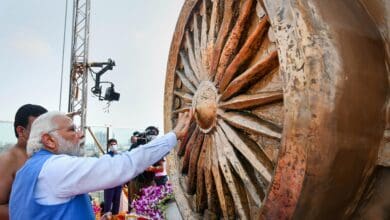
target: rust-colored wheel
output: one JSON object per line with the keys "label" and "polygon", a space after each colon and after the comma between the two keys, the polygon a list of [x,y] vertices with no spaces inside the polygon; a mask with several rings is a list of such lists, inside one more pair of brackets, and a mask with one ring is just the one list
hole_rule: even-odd
{"label": "rust-colored wheel", "polygon": [[[310,3],[290,0],[267,1],[245,0],[186,0],[177,24],[170,52],[165,89],[165,130],[172,129],[178,113],[187,109],[194,109],[195,115],[188,136],[180,142],[169,160],[171,181],[174,185],[176,198],[183,217],[242,219],[289,219],[340,218],[352,215],[373,170],[385,124],[383,107],[386,100],[387,82],[382,43],[367,15],[356,3],[351,1],[347,7],[338,1],[332,1],[325,4],[318,0]],[[340,9],[340,15],[325,12],[335,8]],[[344,24],[353,30],[352,34],[337,25]],[[354,53],[356,46],[366,55]],[[347,13],[357,13],[353,19]],[[360,36],[369,33],[373,38]]]}

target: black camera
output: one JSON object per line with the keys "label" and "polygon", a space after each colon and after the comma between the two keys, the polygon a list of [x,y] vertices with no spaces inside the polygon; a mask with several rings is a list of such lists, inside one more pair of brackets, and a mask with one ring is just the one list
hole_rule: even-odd
{"label": "black camera", "polygon": [[147,143],[151,141],[152,139],[152,137],[145,132],[138,132],[135,136],[137,139],[136,143],[138,144],[136,145],[142,145]]}
{"label": "black camera", "polygon": [[107,88],[106,87],[105,97],[104,95],[104,100],[111,101],[119,101],[120,95],[120,93],[116,92],[115,93],[114,86],[112,83],[111,86]]}
{"label": "black camera", "polygon": [[159,132],[158,128],[157,128],[153,126],[150,126],[146,128],[144,132],[141,132],[137,131],[133,133],[132,140],[132,144],[129,150],[131,150],[139,146],[139,145],[143,145],[149,142],[155,138],[158,134]]}

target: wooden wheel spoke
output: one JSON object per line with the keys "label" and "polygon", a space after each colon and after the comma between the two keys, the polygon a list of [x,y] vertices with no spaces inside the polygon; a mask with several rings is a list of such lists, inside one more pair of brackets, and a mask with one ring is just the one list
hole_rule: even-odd
{"label": "wooden wheel spoke", "polygon": [[[212,168],[212,172],[214,179],[221,209],[223,215],[225,219],[233,219],[235,218],[234,211],[234,204],[233,199],[226,184],[226,183],[221,175],[221,171],[219,167],[219,162],[218,153],[216,147],[211,148]],[[212,136],[213,140],[213,143],[215,143],[216,139],[214,135]]]}
{"label": "wooden wheel spoke", "polygon": [[193,96],[190,94],[184,92],[178,91],[174,91],[174,94],[181,98],[182,99],[186,102],[192,102]]}
{"label": "wooden wheel spoke", "polygon": [[176,73],[179,77],[185,87],[192,92],[193,95],[196,91],[196,88],[194,86],[185,75],[185,74],[178,70],[177,69]]}
{"label": "wooden wheel spoke", "polygon": [[216,70],[218,66],[219,59],[222,51],[223,45],[224,45],[229,32],[230,32],[230,28],[233,18],[233,12],[234,0],[226,0],[224,3],[224,9],[223,18],[220,30],[216,41],[215,46],[213,53],[212,60],[210,68],[210,73],[213,77],[215,74]]}
{"label": "wooden wheel spoke", "polygon": [[180,53],[180,55],[184,68],[184,72],[187,77],[191,82],[191,83],[197,87],[199,84],[199,80],[195,74],[194,73],[189,64],[188,59],[186,55],[182,50]]}
{"label": "wooden wheel spoke", "polygon": [[229,63],[232,59],[233,55],[237,52],[237,47],[244,29],[247,25],[247,23],[250,17],[249,15],[252,9],[253,4],[253,0],[246,0],[243,4],[238,18],[230,34],[224,47],[220,57],[218,66],[214,81],[217,85],[219,83]]}
{"label": "wooden wheel spoke", "polygon": [[264,152],[257,150],[258,148],[253,147],[254,144],[252,143],[246,142],[231,128],[226,123],[221,120],[218,120],[218,123],[221,127],[229,140],[237,150],[241,152],[248,161],[261,175],[268,183],[271,181],[271,172],[273,169],[270,159],[266,156]]}
{"label": "wooden wheel spoke", "polygon": [[219,165],[227,185],[231,193],[234,203],[236,209],[241,219],[249,219],[249,208],[246,194],[245,190],[241,189],[240,188],[241,183],[237,181],[232,172],[227,160],[225,156],[224,148],[224,144],[221,138],[220,130],[215,133],[215,147],[218,155],[218,159]]}
{"label": "wooden wheel spoke", "polygon": [[242,129],[250,133],[257,135],[266,135],[274,138],[281,139],[281,131],[278,131],[279,128],[275,125],[268,122],[266,122],[256,117],[241,113],[235,112],[228,112],[218,111],[218,115],[230,124],[234,126],[235,127]]}
{"label": "wooden wheel spoke", "polygon": [[211,62],[214,50],[216,38],[216,33],[218,30],[218,24],[219,10],[218,6],[219,0],[214,0],[212,4],[212,9],[210,17],[210,22],[209,29],[207,35],[207,45],[205,53],[203,57],[202,56],[205,65],[204,66],[206,70],[207,76],[207,80],[211,80],[213,76],[212,75],[210,71],[211,69]]}
{"label": "wooden wheel spoke", "polygon": [[197,148],[198,146],[196,145],[200,145],[203,138],[203,136],[198,128],[196,128],[193,134],[187,144],[182,162],[182,165],[181,172],[186,174],[187,173],[189,168],[190,162],[191,153],[193,148]]}
{"label": "wooden wheel spoke", "polygon": [[197,63],[195,55],[195,49],[192,43],[192,41],[191,36],[190,36],[188,31],[186,31],[186,44],[188,51],[188,53],[189,63],[192,69],[193,70],[197,80],[200,81],[200,70]]}
{"label": "wooden wheel spoke", "polygon": [[199,132],[198,136],[196,139],[196,145],[195,143],[191,150],[191,154],[189,160],[189,165],[187,179],[187,191],[189,194],[193,194],[196,192],[197,172],[197,167],[199,156],[200,153],[203,145],[204,138],[204,134],[201,132]]}
{"label": "wooden wheel spoke", "polygon": [[269,22],[267,21],[267,17],[264,17],[259,23],[256,28],[254,32],[250,34],[243,46],[227,68],[220,82],[220,92],[224,91],[227,86],[236,74],[238,70],[241,66],[243,64],[249,59],[257,52],[263,40],[269,26]]}
{"label": "wooden wheel spoke", "polygon": [[[204,163],[205,163],[204,167],[204,171],[205,183],[207,195],[207,207],[210,212],[213,213],[217,214],[219,212],[219,208],[218,195],[216,189],[215,182],[213,178],[212,169],[212,154],[211,150],[212,146],[210,145],[204,150],[206,151],[205,155],[205,159]],[[212,144],[212,140],[210,136],[209,136],[207,140],[210,144]]]}
{"label": "wooden wheel spoke", "polygon": [[193,32],[194,42],[194,52],[196,63],[199,73],[199,77],[200,81],[205,80],[205,77],[204,77],[206,74],[204,70],[203,69],[201,51],[202,51],[200,43],[200,32],[198,22],[197,14],[196,13],[193,17],[194,23],[193,21],[194,28]]}
{"label": "wooden wheel spoke", "polygon": [[[208,22],[207,11],[207,0],[203,0],[202,8],[202,12],[201,17],[202,15],[201,30],[201,42],[200,40],[202,52],[205,50],[206,50],[207,46],[208,39],[207,38],[208,25],[207,20]],[[203,53],[202,56],[203,58]]]}
{"label": "wooden wheel spoke", "polygon": [[202,13],[201,32],[201,55],[202,61],[201,59],[202,69],[202,79],[204,80],[208,80],[209,60],[210,59],[208,47],[208,23],[207,4],[207,0],[203,0],[202,9]]}
{"label": "wooden wheel spoke", "polygon": [[184,155],[186,148],[187,144],[191,144],[193,142],[189,143],[190,138],[195,134],[196,124],[195,122],[192,122],[187,133],[184,137],[180,142],[179,147],[177,151],[177,155],[180,157]]}
{"label": "wooden wheel spoke", "polygon": [[208,34],[208,45],[212,44],[213,45],[214,45],[216,36],[216,32],[218,31],[218,25],[219,9],[218,11],[219,0],[213,0],[212,10],[210,18],[210,26]]}
{"label": "wooden wheel spoke", "polygon": [[207,205],[207,199],[205,181],[205,172],[204,174],[205,168],[206,152],[207,148],[211,147],[210,138],[208,135],[205,135],[201,149],[199,156],[199,159],[197,164],[196,179],[196,201],[195,205],[198,212],[203,212]]}
{"label": "wooden wheel spoke", "polygon": [[260,105],[264,105],[277,101],[281,101],[283,98],[283,91],[275,91],[271,92],[264,92],[256,94],[250,95],[241,95],[224,102],[219,103],[220,108],[236,110],[241,109],[246,109],[255,107]]}
{"label": "wooden wheel spoke", "polygon": [[248,194],[252,198],[256,205],[256,206],[260,207],[261,203],[261,199],[260,196],[262,193],[259,188],[258,184],[252,181],[252,180],[246,170],[245,170],[243,165],[236,155],[234,151],[233,147],[228,140],[225,134],[220,127],[216,127],[219,134],[221,141],[221,149],[223,150],[224,154],[236,172],[240,177],[244,184],[246,186],[249,193]]}
{"label": "wooden wheel spoke", "polygon": [[222,92],[221,100],[225,100],[229,98],[243,89],[249,86],[254,83],[264,75],[267,73],[271,72],[272,70],[278,66],[278,55],[276,51],[274,51],[267,57],[254,65],[247,70],[231,82],[223,93]]}
{"label": "wooden wheel spoke", "polygon": [[187,105],[189,106],[185,106],[181,108],[177,109],[172,112],[172,114],[176,114],[181,113],[187,111],[191,109],[191,106]]}

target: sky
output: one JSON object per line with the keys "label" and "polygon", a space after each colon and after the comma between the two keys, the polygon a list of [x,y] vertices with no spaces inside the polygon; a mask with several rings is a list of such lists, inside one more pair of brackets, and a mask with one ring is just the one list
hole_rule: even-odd
{"label": "sky", "polygon": [[[89,58],[89,62],[103,62],[110,58],[116,62],[114,69],[105,73],[101,79],[115,83],[115,90],[120,93],[120,102],[111,102],[108,114],[105,110],[107,102],[98,101],[89,91],[88,99],[87,125],[94,126],[110,126],[114,128],[128,128],[132,130],[140,130],[150,125],[154,125],[163,130],[163,115],[164,89],[166,69],[169,50],[176,23],[184,0],[117,0],[113,1],[97,0],[91,0],[91,14]],[[22,105],[28,103],[39,104],[50,110],[59,110],[62,50],[66,0],[22,0],[18,1],[4,0],[0,4],[0,77],[0,121],[13,121],[16,110]],[[66,33],[65,56],[61,111],[66,111],[68,103],[70,62],[71,18],[73,0],[68,0],[68,19]],[[89,77],[89,83],[93,80]]]}

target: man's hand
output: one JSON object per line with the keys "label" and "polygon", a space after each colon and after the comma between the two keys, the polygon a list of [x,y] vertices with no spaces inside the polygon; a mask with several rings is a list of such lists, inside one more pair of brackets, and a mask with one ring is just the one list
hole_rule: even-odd
{"label": "man's hand", "polygon": [[178,118],[177,123],[173,131],[176,135],[177,139],[182,139],[188,131],[189,126],[193,116],[193,113],[191,109],[190,111],[188,111],[180,113],[179,114]]}

